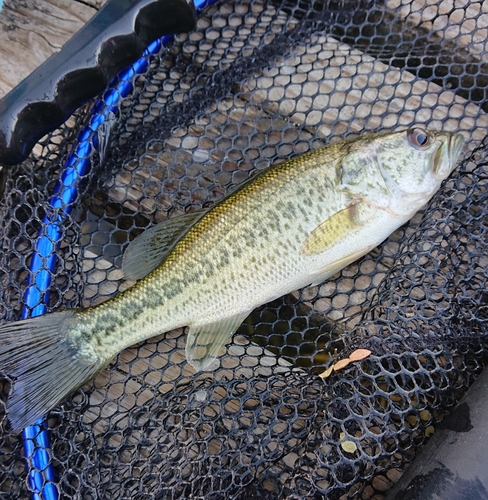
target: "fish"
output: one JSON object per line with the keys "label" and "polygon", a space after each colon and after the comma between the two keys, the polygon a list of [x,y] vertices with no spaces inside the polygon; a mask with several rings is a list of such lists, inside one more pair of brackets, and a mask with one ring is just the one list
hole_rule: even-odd
{"label": "fish", "polygon": [[368,135],[339,142],[291,158],[258,173],[212,207],[169,219],[144,231],[129,244],[124,255],[122,267],[127,279],[135,280],[133,286],[107,301],[93,307],[64,310],[32,318],[0,325],[0,372],[13,381],[5,410],[13,429],[21,429],[34,423],[104,369],[119,352],[133,344],[180,327],[187,327],[186,358],[196,371],[209,370],[244,319],[257,307],[285,294],[308,285],[319,284],[378,245],[426,204],[453,170],[465,141],[460,133],[432,131],[417,126],[406,130]]}

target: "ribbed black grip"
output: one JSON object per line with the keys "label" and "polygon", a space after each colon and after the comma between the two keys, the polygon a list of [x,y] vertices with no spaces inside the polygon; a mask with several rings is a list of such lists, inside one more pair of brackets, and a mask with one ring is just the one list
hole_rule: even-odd
{"label": "ribbed black grip", "polygon": [[112,77],[138,58],[149,43],[164,35],[190,31],[194,28],[196,19],[192,0],[109,0],[101,10],[55,54],[46,61],[0,101],[0,164],[12,165],[24,160],[38,140],[45,134],[62,124],[76,108],[103,90]]}

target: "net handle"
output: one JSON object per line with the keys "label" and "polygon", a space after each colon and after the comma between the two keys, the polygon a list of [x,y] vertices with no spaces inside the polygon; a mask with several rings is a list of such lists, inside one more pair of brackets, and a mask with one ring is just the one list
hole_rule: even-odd
{"label": "net handle", "polygon": [[80,106],[105,89],[119,72],[138,59],[149,44],[162,36],[191,31],[195,27],[196,17],[192,0],[109,0],[90,21],[67,42],[60,51],[54,54],[3,98],[0,102],[0,164],[13,165],[25,160],[38,140],[47,133],[57,128]]}

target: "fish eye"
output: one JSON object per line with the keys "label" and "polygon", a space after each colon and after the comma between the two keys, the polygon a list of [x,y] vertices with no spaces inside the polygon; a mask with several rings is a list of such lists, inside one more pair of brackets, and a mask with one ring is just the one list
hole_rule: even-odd
{"label": "fish eye", "polygon": [[420,128],[414,128],[409,130],[407,136],[408,140],[412,146],[416,147],[415,148],[424,150],[429,146],[431,142],[431,138],[428,132]]}

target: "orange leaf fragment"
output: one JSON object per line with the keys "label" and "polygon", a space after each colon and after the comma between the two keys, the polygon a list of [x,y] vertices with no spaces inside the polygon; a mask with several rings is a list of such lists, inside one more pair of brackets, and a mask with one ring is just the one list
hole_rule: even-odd
{"label": "orange leaf fragment", "polygon": [[371,355],[371,351],[367,349],[356,349],[348,358],[352,361],[358,361],[366,358]]}
{"label": "orange leaf fragment", "polygon": [[346,359],[341,360],[334,364],[334,371],[337,371],[344,368],[348,365],[350,364],[351,360],[350,358],[346,358]]}

